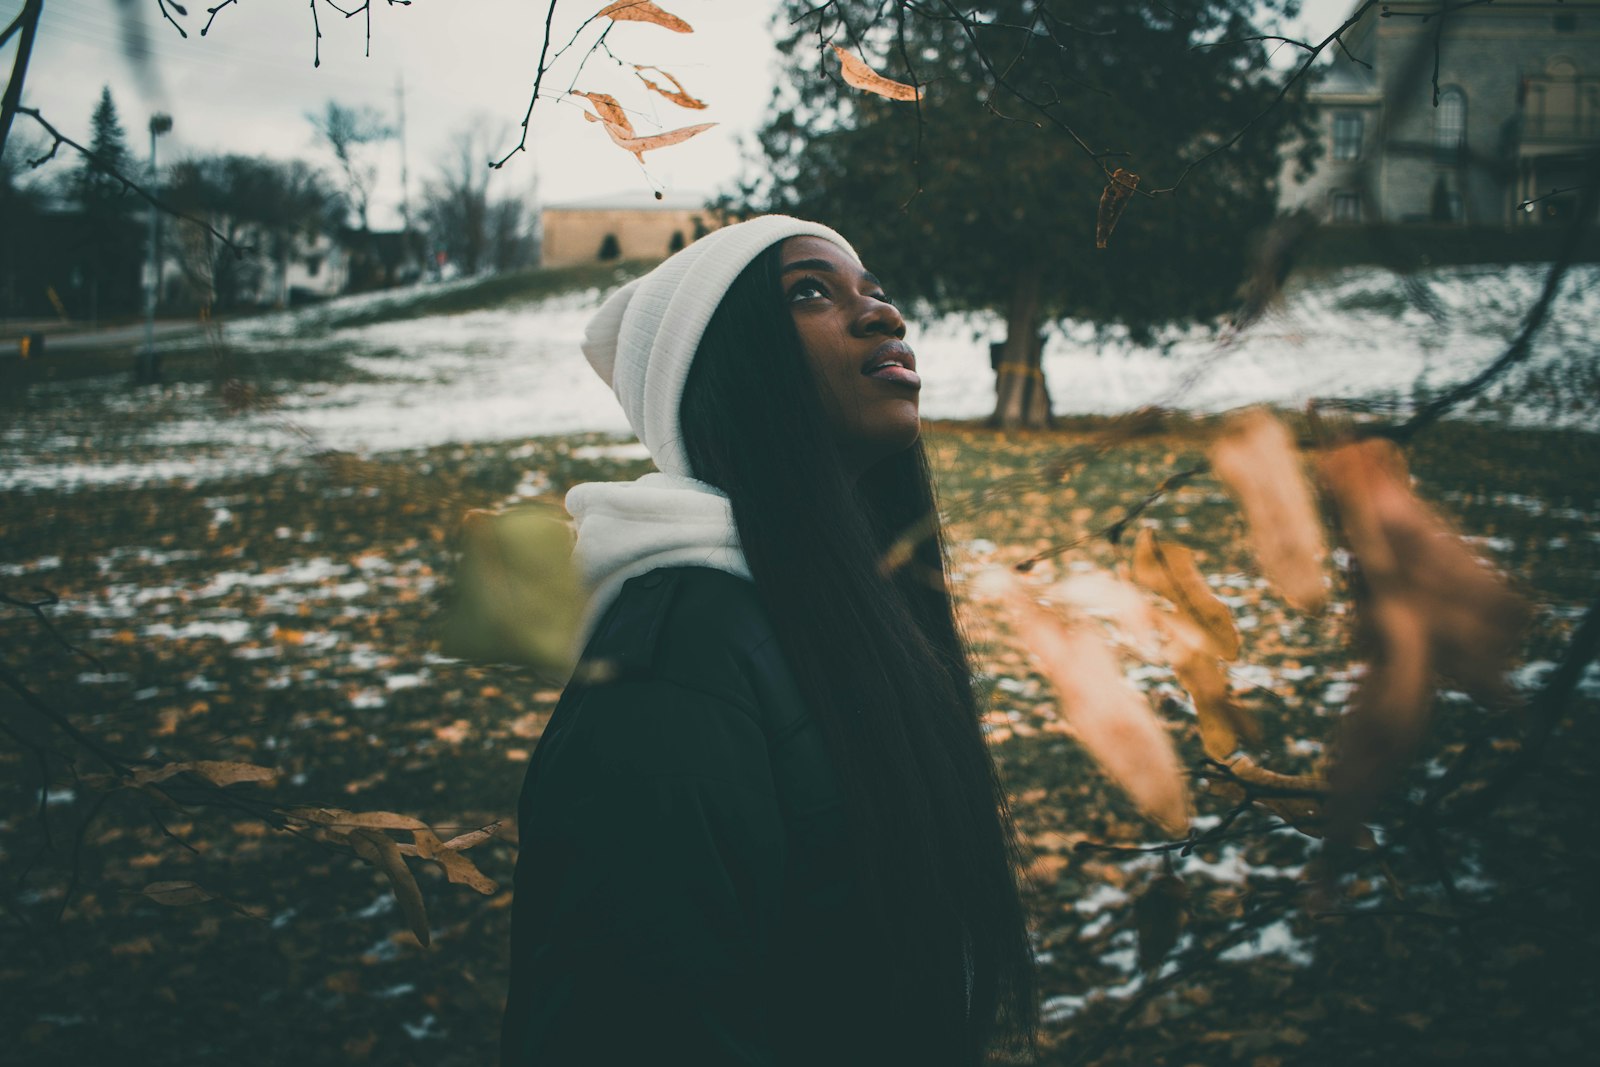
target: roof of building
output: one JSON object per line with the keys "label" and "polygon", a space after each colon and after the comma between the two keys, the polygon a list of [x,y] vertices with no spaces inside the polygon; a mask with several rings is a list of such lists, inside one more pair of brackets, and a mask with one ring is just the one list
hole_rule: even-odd
{"label": "roof of building", "polygon": [[692,190],[672,190],[666,192],[658,199],[650,189],[634,187],[629,189],[582,199],[546,204],[543,210],[632,210],[649,211],[672,210],[703,210],[714,194]]}

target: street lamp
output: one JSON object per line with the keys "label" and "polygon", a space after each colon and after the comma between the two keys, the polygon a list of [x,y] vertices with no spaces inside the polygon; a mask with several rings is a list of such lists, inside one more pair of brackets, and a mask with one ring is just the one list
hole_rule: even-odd
{"label": "street lamp", "polygon": [[[154,382],[158,376],[154,346],[154,318],[160,281],[157,242],[158,211],[152,203],[148,210],[148,261],[145,282],[145,302],[146,320],[145,343],[136,368],[136,380],[143,382]],[[156,113],[149,119],[150,147],[149,184],[153,194],[157,181],[156,145],[158,136],[172,130],[172,119],[168,114]]]}

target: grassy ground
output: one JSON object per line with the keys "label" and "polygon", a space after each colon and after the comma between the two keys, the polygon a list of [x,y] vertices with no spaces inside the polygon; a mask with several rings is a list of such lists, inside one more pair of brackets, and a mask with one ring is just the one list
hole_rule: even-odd
{"label": "grassy ground", "polygon": [[[601,437],[569,436],[338,461],[187,487],[0,494],[0,585],[13,598],[44,585],[63,601],[46,616],[95,662],[68,652],[21,609],[0,615],[5,667],[82,730],[130,760],[234,759],[278,768],[276,784],[232,788],[280,803],[408,812],[452,832],[509,818],[526,761],[559,693],[534,677],[439,659],[429,643],[450,568],[450,532],[464,507],[493,505],[519,489],[556,501],[575,482],[636,476],[645,464],[615,457]],[[1597,1038],[1591,770],[1600,754],[1593,696],[1574,711],[1542,767],[1492,820],[1448,830],[1435,844],[1465,904],[1452,913],[1424,849],[1394,848],[1387,858],[1403,899],[1366,868],[1345,902],[1419,913],[1313,920],[1301,871],[1316,846],[1296,833],[1256,833],[1174,860],[1188,887],[1189,922],[1158,996],[1143,992],[1133,960],[1135,896],[1162,861],[1074,852],[1082,840],[1139,843],[1156,835],[1095,769],[1058,719],[1050,693],[996,622],[978,614],[971,621],[992,700],[986,728],[1013,800],[1028,859],[1046,1002],[1045,1063],[1062,1064],[1567,1062]],[[470,853],[501,889],[481,896],[417,864],[434,944],[417,947],[382,876],[348,852],[270,828],[244,810],[164,810],[132,790],[107,794],[56,769],[41,812],[39,766],[8,736],[0,749],[0,1015],[22,1062],[483,1064],[492,1060],[503,994],[515,825]],[[1541,604],[1525,659],[1551,661],[1600,582],[1600,443],[1594,436],[1445,425],[1425,436],[1411,457],[1421,488]],[[1100,527],[1198,454],[1204,427],[1177,421],[1097,454],[1103,423],[1079,422],[1054,434],[1011,434],[939,425],[929,435],[960,559],[1014,559]],[[1343,615],[1298,619],[1257,579],[1236,513],[1213,482],[1197,480],[1145,514],[1196,552],[1245,631],[1245,698],[1267,725],[1263,763],[1291,772],[1312,765],[1355,667]],[[1473,734],[1509,753],[1523,724],[1446,695],[1414,784],[1420,786]],[[1199,756],[1198,740],[1168,675],[1143,674],[1186,758]],[[168,908],[139,894],[144,885],[191,879],[225,900]],[[78,753],[80,774],[104,769],[4,693],[6,723]],[[1096,541],[1056,561],[1056,573],[1123,560],[1127,548]],[[1202,817],[1227,806],[1202,794]]]}

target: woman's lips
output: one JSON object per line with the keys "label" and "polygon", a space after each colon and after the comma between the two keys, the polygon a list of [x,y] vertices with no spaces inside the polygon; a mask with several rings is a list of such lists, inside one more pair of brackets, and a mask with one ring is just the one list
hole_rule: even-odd
{"label": "woman's lips", "polygon": [[920,388],[920,376],[914,371],[902,366],[891,364],[870,372],[867,376],[878,380],[891,382]]}
{"label": "woman's lips", "polygon": [[863,375],[880,380],[913,387],[920,387],[920,377],[915,370],[916,363],[915,356],[910,347],[900,340],[893,339],[877,347],[864,365],[862,371]]}

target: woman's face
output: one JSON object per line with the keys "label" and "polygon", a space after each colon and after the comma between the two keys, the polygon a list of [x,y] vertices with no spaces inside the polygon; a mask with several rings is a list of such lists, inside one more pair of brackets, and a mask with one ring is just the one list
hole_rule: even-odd
{"label": "woman's face", "polygon": [[918,406],[920,383],[912,351],[904,341],[905,322],[877,279],[837,245],[822,238],[803,236],[785,239],[781,250],[782,290],[810,365],[820,387],[823,403],[847,461],[861,470],[914,444],[920,430]]}

